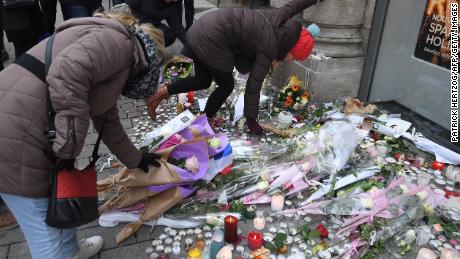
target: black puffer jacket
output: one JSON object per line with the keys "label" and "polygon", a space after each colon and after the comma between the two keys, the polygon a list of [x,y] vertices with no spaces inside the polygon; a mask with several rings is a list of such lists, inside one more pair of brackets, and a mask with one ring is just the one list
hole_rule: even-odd
{"label": "black puffer jacket", "polygon": [[187,33],[186,39],[188,44],[196,56],[207,65],[223,72],[231,72],[236,64],[235,58],[242,55],[253,62],[246,88],[244,113],[247,118],[257,118],[260,94],[262,83],[274,60],[283,60],[296,43],[300,35],[301,25],[290,18],[317,2],[317,0],[294,0],[279,8],[274,9],[258,10],[235,8],[227,8],[208,13],[194,23]]}

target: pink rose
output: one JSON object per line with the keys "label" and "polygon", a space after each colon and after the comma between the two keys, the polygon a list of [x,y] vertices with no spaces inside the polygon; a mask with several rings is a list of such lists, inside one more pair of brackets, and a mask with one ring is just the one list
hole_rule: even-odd
{"label": "pink rose", "polygon": [[199,167],[199,162],[196,156],[192,156],[191,158],[186,159],[185,164],[185,169],[190,172],[195,173],[198,171]]}

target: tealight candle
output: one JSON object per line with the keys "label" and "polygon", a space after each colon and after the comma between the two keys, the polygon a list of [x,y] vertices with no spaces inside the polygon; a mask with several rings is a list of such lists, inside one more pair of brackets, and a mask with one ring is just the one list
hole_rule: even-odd
{"label": "tealight candle", "polygon": [[279,212],[283,210],[284,206],[284,196],[277,194],[272,197],[271,204],[271,210],[277,212]]}
{"label": "tealight candle", "polygon": [[220,250],[216,256],[216,259],[232,259],[232,248],[229,246],[225,246]]}
{"label": "tealight candle", "polygon": [[173,255],[179,255],[181,251],[181,247],[179,246],[173,246],[172,251]]}
{"label": "tealight candle", "polygon": [[257,250],[258,249],[262,246],[262,234],[258,232],[252,231],[251,230],[248,234],[247,239],[248,237],[248,247],[253,251]]}
{"label": "tealight candle", "polygon": [[201,249],[197,248],[198,247],[194,247],[188,251],[187,255],[187,259],[201,259],[201,255],[202,253]]}
{"label": "tealight candle", "polygon": [[256,219],[255,217],[253,221],[254,227],[254,229],[259,230],[259,231],[264,229],[265,225],[265,219],[262,211],[258,211],[256,214]]}
{"label": "tealight candle", "polygon": [[238,220],[236,217],[229,215],[230,216],[226,216],[224,220],[225,221],[224,228],[224,238],[227,243],[236,243],[238,240],[238,233],[237,235],[238,227]]}

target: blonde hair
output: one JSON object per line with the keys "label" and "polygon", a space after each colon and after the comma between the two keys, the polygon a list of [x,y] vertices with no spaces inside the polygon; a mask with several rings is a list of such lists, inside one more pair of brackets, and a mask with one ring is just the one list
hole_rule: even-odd
{"label": "blonde hair", "polygon": [[150,38],[153,40],[156,45],[157,54],[159,59],[160,63],[164,61],[166,56],[164,36],[162,30],[158,29],[151,24],[145,23],[140,24],[136,18],[132,15],[129,10],[121,12],[96,12],[93,17],[100,17],[114,19],[118,21],[128,28],[131,32],[136,28],[134,27],[139,27],[143,31],[149,34]]}

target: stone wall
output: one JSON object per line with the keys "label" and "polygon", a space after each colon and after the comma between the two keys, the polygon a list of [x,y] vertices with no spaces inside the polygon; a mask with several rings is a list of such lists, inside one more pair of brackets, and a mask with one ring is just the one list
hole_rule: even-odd
{"label": "stone wall", "polygon": [[[279,84],[285,81],[289,75],[294,74],[308,82],[307,85],[313,93],[316,100],[322,101],[333,100],[346,96],[357,96],[361,78],[367,45],[372,25],[375,4],[375,0],[325,0],[305,10],[297,19],[304,24],[315,23],[321,27],[321,32],[315,43],[314,53],[322,55],[329,58],[319,60],[311,58],[303,62],[293,62],[289,64],[284,64],[274,77],[274,83]],[[289,1],[283,0],[271,0],[272,6],[278,7]]]}

